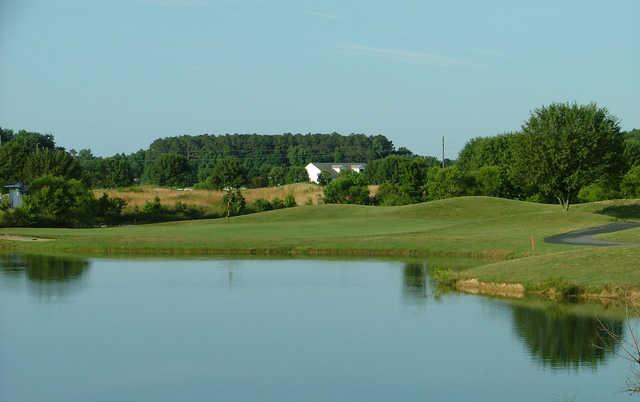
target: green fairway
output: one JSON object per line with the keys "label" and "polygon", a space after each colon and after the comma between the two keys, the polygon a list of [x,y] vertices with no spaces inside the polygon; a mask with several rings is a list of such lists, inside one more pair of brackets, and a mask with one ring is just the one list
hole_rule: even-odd
{"label": "green fairway", "polygon": [[[45,242],[0,240],[0,250],[7,252],[46,253],[93,256],[116,255],[285,255],[388,256],[479,256],[477,267],[463,271],[461,275],[489,281],[518,282],[534,287],[551,280],[561,279],[590,288],[601,288],[605,286],[640,286],[640,274],[633,271],[640,255],[640,249],[624,247],[596,248],[546,244],[543,238],[559,233],[606,224],[619,218],[596,213],[609,204],[584,204],[564,213],[559,206],[485,197],[462,197],[400,207],[373,207],[349,205],[307,206],[236,217],[228,222],[224,219],[177,222],[160,224],[87,229],[50,229],[22,228],[0,229],[0,235],[49,238],[54,240]],[[634,230],[630,237],[640,232]]]}
{"label": "green fairway", "polygon": [[[399,207],[373,207],[349,205],[308,206],[235,217],[228,222],[224,219],[191,221],[146,225],[88,229],[49,229],[15,228],[1,230],[6,234],[51,238],[56,241],[44,242],[2,242],[3,247],[23,251],[51,251],[94,255],[149,253],[165,254],[245,253],[256,251],[274,254],[359,254],[419,255],[440,254],[475,255],[502,259],[563,250],[562,246],[543,244],[543,237],[563,232],[610,222],[613,218],[578,210],[567,213],[555,206],[484,197],[462,197],[453,199]],[[531,236],[536,240],[535,250],[531,250]]]}

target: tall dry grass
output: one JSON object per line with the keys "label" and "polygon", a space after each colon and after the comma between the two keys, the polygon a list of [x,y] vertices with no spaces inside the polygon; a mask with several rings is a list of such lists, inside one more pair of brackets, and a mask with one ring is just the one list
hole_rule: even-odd
{"label": "tall dry grass", "polygon": [[[212,209],[216,209],[221,205],[224,192],[208,190],[190,190],[182,191],[170,188],[147,186],[138,186],[129,188],[117,189],[95,190],[97,197],[106,192],[110,197],[118,197],[125,200],[129,208],[143,206],[146,202],[151,201],[156,197],[160,198],[161,204],[172,205],[179,201],[186,204]],[[321,201],[323,194],[321,186],[309,183],[298,183],[274,187],[269,187],[243,190],[242,193],[248,204],[260,198],[271,201],[276,198],[283,199],[290,194],[294,196],[298,205],[303,205],[309,201],[316,205]]]}

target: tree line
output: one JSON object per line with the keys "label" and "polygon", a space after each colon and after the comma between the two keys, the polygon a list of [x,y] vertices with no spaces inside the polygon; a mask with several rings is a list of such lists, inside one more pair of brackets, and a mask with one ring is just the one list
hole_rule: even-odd
{"label": "tree line", "polygon": [[283,200],[259,200],[248,206],[238,189],[247,187],[273,186],[309,181],[304,165],[310,161],[339,162],[355,160],[363,161],[395,154],[412,154],[405,149],[396,150],[392,142],[383,136],[326,134],[242,135],[238,134],[218,136],[211,135],[170,137],[154,141],[148,149],[129,154],[118,154],[107,157],[96,156],[89,150],[67,150],[57,145],[52,135],[22,130],[17,132],[0,128],[0,186],[18,182],[28,185],[29,191],[22,208],[9,211],[7,198],[0,205],[0,225],[25,226],[91,226],[105,224],[156,222],[162,220],[189,219],[219,216],[198,208],[177,203],[174,207],[162,205],[160,200],[150,201],[141,208],[131,208],[126,212],[124,200],[105,196],[96,198],[91,189],[127,187],[136,184],[153,184],[161,186],[184,187],[190,186],[207,189],[228,189],[224,202],[228,204],[227,214],[239,214],[293,206],[296,202],[289,197]]}
{"label": "tree line", "polygon": [[[452,161],[442,168],[434,158],[413,156],[389,156],[380,160],[372,161],[363,175],[349,173],[339,177],[325,188],[326,202],[336,202],[387,205],[400,205],[466,195],[482,195],[548,203],[559,203],[566,211],[572,203],[596,201],[617,198],[640,198],[640,130],[622,131],[617,118],[606,109],[593,104],[584,105],[564,103],[555,103],[535,110],[519,131],[488,137],[480,137],[470,140],[460,152],[456,161]],[[369,194],[367,184],[381,184],[375,196]]]}
{"label": "tree line", "polygon": [[0,184],[18,181],[27,183],[44,173],[78,179],[91,188],[115,188],[140,183],[177,187],[224,188],[227,184],[227,178],[233,176],[233,184],[245,187],[260,187],[281,185],[303,181],[307,179],[304,167],[308,162],[366,162],[395,154],[412,154],[405,148],[396,149],[391,141],[382,135],[369,136],[362,134],[341,135],[337,133],[325,134],[299,134],[265,135],[251,134],[180,136],[156,139],[148,149],[129,154],[118,154],[108,157],[94,156],[90,149],[68,151],[56,145],[52,135],[23,131],[15,131],[0,128]]}
{"label": "tree line", "polygon": [[[622,131],[618,119],[606,109],[595,104],[555,103],[534,110],[519,131],[469,140],[455,160],[441,161],[433,157],[416,155],[405,148],[397,148],[384,136],[326,134],[240,135],[210,135],[169,137],[154,141],[147,150],[104,157],[94,156],[90,150],[68,151],[56,145],[52,135],[0,128],[0,186],[20,181],[31,187],[26,208],[3,217],[15,223],[78,226],[121,222],[125,202],[105,196],[96,199],[90,189],[122,187],[143,182],[163,186],[226,189],[227,213],[234,214],[278,208],[281,203],[246,206],[239,190],[246,187],[274,186],[309,180],[303,166],[309,162],[368,162],[364,173],[347,172],[334,179],[325,174],[321,176],[326,202],[386,205],[400,205],[466,195],[481,195],[560,204],[567,210],[571,203],[626,197],[640,198],[640,130]],[[129,217],[132,221],[157,221],[162,216],[179,219],[206,217],[205,213],[181,204],[171,208],[159,205],[159,201],[150,203]],[[374,196],[368,191],[371,184],[380,185]]]}

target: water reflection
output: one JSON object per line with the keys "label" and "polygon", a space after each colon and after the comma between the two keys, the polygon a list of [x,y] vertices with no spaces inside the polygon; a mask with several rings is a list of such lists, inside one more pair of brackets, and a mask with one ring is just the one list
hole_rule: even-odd
{"label": "water reflection", "polygon": [[427,263],[415,262],[405,264],[403,271],[403,295],[408,299],[416,301],[424,301],[427,299],[429,292],[429,287],[428,282],[429,278],[428,273],[428,267]]}
{"label": "water reflection", "polygon": [[21,280],[26,276],[29,290],[41,298],[61,297],[66,295],[82,286],[83,282],[83,276],[87,273],[90,264],[87,260],[70,258],[36,255],[0,255],[0,269],[4,277],[10,280]]}
{"label": "water reflection", "polygon": [[[544,366],[555,368],[597,367],[615,354],[623,335],[624,322],[613,318],[601,319],[592,316],[570,313],[561,305],[552,305],[546,308],[532,307],[513,304],[512,309],[512,315],[514,332],[525,344],[530,354]],[[608,334],[603,325],[613,333],[616,339]]]}

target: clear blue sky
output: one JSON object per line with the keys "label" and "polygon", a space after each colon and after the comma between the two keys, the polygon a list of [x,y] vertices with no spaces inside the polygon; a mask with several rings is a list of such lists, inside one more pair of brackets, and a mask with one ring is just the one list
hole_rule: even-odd
{"label": "clear blue sky", "polygon": [[591,1],[535,0],[436,1],[119,0],[0,0],[0,126],[54,133],[59,144],[68,148],[90,148],[100,155],[138,150],[160,136],[207,133],[358,132],[387,135],[398,146],[405,146],[421,154],[438,154],[441,135],[447,136],[448,156],[453,158],[469,138],[518,129],[534,107],[556,101],[598,102],[620,118],[624,129],[640,126],[640,7],[635,0]]}

